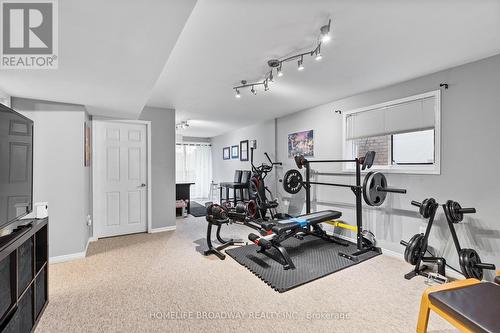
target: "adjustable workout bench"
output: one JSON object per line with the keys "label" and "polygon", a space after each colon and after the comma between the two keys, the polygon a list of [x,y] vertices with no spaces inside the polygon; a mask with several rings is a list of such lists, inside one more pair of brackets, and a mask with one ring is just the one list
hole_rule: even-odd
{"label": "adjustable workout bench", "polygon": [[417,333],[423,333],[427,331],[427,327],[430,310],[434,311],[462,332],[500,332],[500,322],[498,319],[500,312],[500,278],[498,275],[495,281],[497,284],[489,282],[482,282],[477,279],[472,278],[464,280],[460,280],[449,283],[428,288],[423,294],[420,307],[420,311],[417,328]]}
{"label": "adjustable workout bench", "polygon": [[[340,218],[342,214],[339,211],[327,210],[314,213],[298,216],[300,217],[290,219],[270,222],[268,224],[262,223],[263,228],[267,230],[269,234],[265,236],[260,236],[252,233],[247,237],[261,248],[257,252],[261,253],[278,262],[283,265],[284,269],[295,269],[295,266],[288,253],[281,243],[291,237],[301,238],[304,235],[310,235],[345,246],[348,246],[349,243],[339,238],[327,234],[318,224]],[[279,258],[269,251],[272,247],[279,252]]]}

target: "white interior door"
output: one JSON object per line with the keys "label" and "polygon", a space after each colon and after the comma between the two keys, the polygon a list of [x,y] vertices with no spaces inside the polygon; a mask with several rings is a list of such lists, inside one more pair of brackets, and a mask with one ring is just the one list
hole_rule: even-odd
{"label": "white interior door", "polygon": [[97,237],[106,237],[147,231],[147,137],[146,124],[106,121],[94,121],[94,182],[93,194],[94,198],[94,220]]}

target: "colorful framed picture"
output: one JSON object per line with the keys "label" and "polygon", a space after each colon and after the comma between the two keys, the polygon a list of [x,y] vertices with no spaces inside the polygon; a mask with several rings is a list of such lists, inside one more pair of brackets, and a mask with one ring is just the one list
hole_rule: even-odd
{"label": "colorful framed picture", "polygon": [[306,157],[314,157],[314,134],[312,129],[307,131],[303,131],[289,134],[288,137],[288,157],[292,158],[298,155],[302,155]]}
{"label": "colorful framed picture", "polygon": [[248,153],[249,141],[247,140],[243,140],[245,141],[240,141],[240,161],[248,161],[249,159]]}
{"label": "colorful framed picture", "polygon": [[234,159],[238,159],[239,157],[239,147],[238,145],[235,145],[231,146],[231,158]]}
{"label": "colorful framed picture", "polygon": [[230,158],[230,147],[224,147],[223,150],[223,160],[229,160]]}

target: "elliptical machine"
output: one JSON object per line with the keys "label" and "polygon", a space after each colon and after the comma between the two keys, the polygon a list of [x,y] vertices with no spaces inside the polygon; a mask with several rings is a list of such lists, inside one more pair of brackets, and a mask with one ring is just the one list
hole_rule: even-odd
{"label": "elliptical machine", "polygon": [[[260,166],[255,166],[253,158],[254,147],[250,147],[250,160],[252,168],[252,175],[250,179],[248,191],[249,195],[249,202],[247,205],[249,218],[255,219],[268,220],[267,213],[269,210],[270,218],[273,219],[279,219],[286,218],[289,216],[277,212],[278,203],[277,199],[273,198],[272,192],[269,189],[265,184],[265,179],[272,170],[275,165],[282,165],[282,162],[273,162],[266,151],[264,154],[269,162],[269,164],[262,163]],[[254,204],[249,204],[253,202]]]}

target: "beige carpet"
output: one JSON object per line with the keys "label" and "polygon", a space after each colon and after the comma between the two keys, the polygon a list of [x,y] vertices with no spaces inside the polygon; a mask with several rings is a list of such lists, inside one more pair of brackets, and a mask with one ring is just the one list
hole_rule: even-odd
{"label": "beige carpet", "polygon": [[[383,255],[282,294],[276,292],[228,256],[223,262],[213,256],[205,257],[198,252],[204,245],[206,223],[203,217],[177,220],[177,231],[154,234],[140,234],[101,240],[90,245],[87,258],[71,262],[50,265],[50,302],[37,328],[37,332],[285,332],[415,332],[420,297],[426,286],[420,277],[407,281],[402,277],[411,267],[400,260]],[[452,332],[452,327],[435,315],[431,315],[430,332]],[[250,229],[232,225],[228,235],[248,236]]]}

